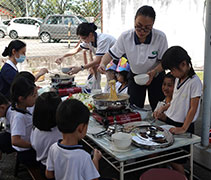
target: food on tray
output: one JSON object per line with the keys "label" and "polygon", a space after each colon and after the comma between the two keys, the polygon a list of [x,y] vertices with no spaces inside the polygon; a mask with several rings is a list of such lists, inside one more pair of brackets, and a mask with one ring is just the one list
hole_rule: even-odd
{"label": "food on tray", "polygon": [[145,121],[138,121],[136,122],[130,122],[123,125],[124,126],[123,131],[129,133],[133,131],[134,132],[138,131],[137,130],[146,132],[147,130],[143,128],[141,129],[138,127],[143,126],[148,126],[151,124]]}
{"label": "food on tray", "polygon": [[87,106],[90,111],[92,111],[94,109],[94,105],[92,97],[88,94],[84,93],[78,93],[74,94],[69,94],[69,98],[68,96],[69,100],[71,98],[77,99],[81,101]]}

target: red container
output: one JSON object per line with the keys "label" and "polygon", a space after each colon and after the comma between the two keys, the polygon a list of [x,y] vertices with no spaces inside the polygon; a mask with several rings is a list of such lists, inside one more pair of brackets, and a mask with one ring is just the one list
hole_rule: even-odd
{"label": "red container", "polygon": [[80,93],[82,92],[82,89],[79,87],[70,87],[72,88],[68,88],[58,89],[59,96],[66,96],[70,94],[71,92],[71,94]]}

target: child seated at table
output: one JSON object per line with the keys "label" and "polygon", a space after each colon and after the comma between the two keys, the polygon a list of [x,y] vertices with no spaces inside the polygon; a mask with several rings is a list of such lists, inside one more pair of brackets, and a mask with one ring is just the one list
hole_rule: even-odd
{"label": "child seated at table", "polygon": [[109,84],[108,84],[110,80],[114,80],[117,81],[116,74],[116,68],[117,66],[114,61],[111,61],[106,67],[106,84],[103,92],[106,93],[110,93],[110,88]]}
{"label": "child seated at table", "polygon": [[47,157],[50,146],[62,138],[62,134],[61,133],[58,129],[56,123],[56,110],[58,106],[61,101],[61,98],[57,93],[53,92],[45,92],[38,97],[35,104],[33,115],[33,125],[34,127],[31,134],[30,141],[31,139],[31,144],[34,149],[36,152],[36,157],[37,161],[41,162],[41,172],[44,177],[45,173]]}
{"label": "child seated at table", "polygon": [[174,87],[175,77],[169,72],[165,75],[162,85],[162,90],[165,96],[165,99],[163,101],[159,101],[153,113],[154,118],[157,119],[161,120],[165,120],[165,116],[164,112],[169,108],[171,100],[172,100],[173,93]]}
{"label": "child seated at table", "polygon": [[97,150],[94,151],[94,157],[92,162],[91,157],[83,148],[82,145],[77,144],[81,139],[85,137],[87,130],[89,119],[90,113],[87,107],[81,102],[75,99],[69,99],[61,103],[58,107],[56,115],[56,118],[58,129],[62,132],[63,138],[56,143],[51,146],[49,151],[46,166],[46,178],[54,178],[59,180],[64,179],[72,179],[77,180],[88,179],[86,180],[98,179],[100,176],[98,172],[99,167],[98,162],[101,157],[101,152]]}
{"label": "child seated at table", "polygon": [[[173,97],[170,106],[165,113],[166,118],[166,123],[177,127],[175,127],[168,130],[173,134],[181,134],[187,132],[194,133],[194,123],[199,115],[200,105],[200,100],[202,93],[202,85],[201,81],[195,72],[192,66],[191,59],[186,50],[179,46],[173,46],[168,49],[164,54],[161,62],[163,69],[169,69],[172,75],[176,78],[175,83]],[[172,167],[177,170],[183,174],[185,174],[183,164],[184,162],[175,161],[177,162],[172,163]]]}
{"label": "child seated at table", "polygon": [[130,68],[130,66],[127,59],[124,57],[123,57],[119,60],[116,71],[117,72],[117,76],[116,91],[118,93],[126,93],[127,95],[128,91],[128,79]]}
{"label": "child seated at table", "polygon": [[10,103],[5,96],[1,93],[0,94],[0,118],[5,118],[5,122],[4,123],[5,127],[3,131],[1,132],[0,133],[0,159],[1,161],[2,153],[7,153],[7,154],[11,153],[15,151],[12,147],[11,142],[10,124],[9,121],[11,117],[12,113]]}
{"label": "child seated at table", "polygon": [[18,76],[20,77],[15,78],[11,86],[11,102],[12,110],[14,111],[13,115],[10,120],[11,134],[11,139],[13,147],[17,152],[17,157],[20,163],[22,163],[28,166],[33,166],[38,164],[36,160],[36,152],[32,149],[30,141],[30,136],[32,128],[32,117],[33,107],[35,103],[35,101],[37,97],[37,88],[33,82],[27,78],[23,76]]}

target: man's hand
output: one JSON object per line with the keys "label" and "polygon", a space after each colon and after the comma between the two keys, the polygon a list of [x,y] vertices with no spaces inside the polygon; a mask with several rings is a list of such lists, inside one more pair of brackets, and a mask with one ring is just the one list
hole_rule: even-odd
{"label": "man's hand", "polygon": [[102,154],[99,150],[95,149],[94,150],[94,155],[93,160],[95,160],[99,161],[101,159],[102,155]]}
{"label": "man's hand", "polygon": [[71,75],[76,74],[81,70],[81,67],[76,66],[72,66],[71,65],[70,70],[67,74]]}
{"label": "man's hand", "polygon": [[182,134],[186,132],[186,130],[182,127],[177,127],[173,128],[170,128],[169,131],[173,134]]}
{"label": "man's hand", "polygon": [[104,74],[106,73],[106,69],[105,71],[106,68],[105,65],[101,64],[100,64],[97,70],[101,73]]}
{"label": "man's hand", "polygon": [[149,75],[149,79],[147,83],[146,84],[147,86],[151,84],[152,81],[156,74],[157,74],[155,70],[152,70],[146,73]]}

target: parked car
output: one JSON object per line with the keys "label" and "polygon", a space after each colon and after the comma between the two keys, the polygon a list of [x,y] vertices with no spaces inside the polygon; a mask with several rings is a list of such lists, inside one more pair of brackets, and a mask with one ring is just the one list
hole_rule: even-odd
{"label": "parked car", "polygon": [[8,24],[10,21],[11,20],[3,20],[1,21],[0,22],[0,38],[4,38],[7,34],[7,30]]}
{"label": "parked car", "polygon": [[19,37],[38,37],[39,28],[41,23],[42,23],[42,19],[30,17],[21,17],[19,18],[13,18],[8,25],[7,31],[10,38],[15,39]]}
{"label": "parked car", "polygon": [[62,39],[69,39],[68,32],[68,24],[71,23],[70,34],[70,38],[73,39],[78,39],[77,35],[76,34],[76,30],[79,24],[80,24],[83,22],[88,22],[86,19],[80,16],[76,15],[48,15],[44,20],[40,27],[39,36],[42,41],[46,43],[51,41],[52,39],[54,42],[58,42]]}

